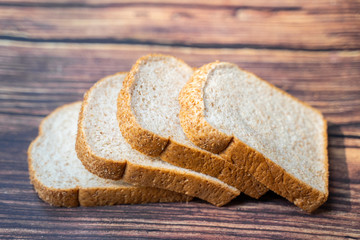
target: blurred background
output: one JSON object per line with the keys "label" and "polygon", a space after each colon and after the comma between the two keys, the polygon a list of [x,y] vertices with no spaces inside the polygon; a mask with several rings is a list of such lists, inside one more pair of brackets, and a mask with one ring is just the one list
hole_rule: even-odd
{"label": "blurred background", "polygon": [[[359,94],[360,1],[321,0],[317,1],[271,1],[257,0],[235,1],[224,0],[206,1],[117,1],[113,0],[97,1],[92,0],[70,1],[19,0],[0,2],[0,75],[2,87],[11,86],[16,82],[17,92],[21,93],[25,87],[28,92],[40,92],[44,95],[29,95],[29,100],[38,100],[39,110],[43,107],[53,108],[62,103],[78,99],[82,92],[97,80],[106,75],[121,71],[128,71],[137,58],[147,53],[162,53],[175,55],[195,67],[217,60],[233,62],[269,81],[332,116],[340,111],[346,112],[350,110],[346,105]],[[324,107],[324,101],[336,101],[340,97],[332,92],[341,87],[346,91],[341,101]],[[360,119],[358,112],[348,118]],[[25,107],[18,102],[18,107]]]}
{"label": "blurred background", "polygon": [[[237,213],[219,221],[236,223],[239,228],[225,229],[214,225],[213,233],[234,236],[244,233],[241,226],[263,236],[267,229],[264,218],[271,229],[277,228],[279,221],[288,226],[294,238],[298,232],[320,231],[315,236],[359,237],[360,194],[360,1],[340,0],[276,0],[272,1],[258,0],[235,1],[229,0],[172,0],[97,1],[93,0],[58,1],[34,0],[0,1],[0,192],[0,215],[4,221],[11,215],[17,216],[0,226],[0,237],[19,223],[18,233],[23,237],[29,234],[26,229],[36,229],[33,236],[51,233],[54,229],[42,229],[42,222],[26,221],[26,217],[33,214],[32,209],[48,209],[39,216],[43,221],[78,223],[71,215],[71,210],[59,210],[60,218],[48,207],[40,204],[28,180],[26,157],[26,150],[30,142],[38,134],[38,125],[42,118],[60,105],[82,99],[84,92],[102,77],[121,71],[128,71],[138,58],[149,53],[161,53],[173,55],[184,60],[194,68],[216,60],[233,62],[322,111],[329,124],[330,199],[319,211],[322,218],[314,222],[311,216],[304,217],[295,207],[273,194],[260,204],[247,198],[245,202],[235,202],[230,208]],[[164,209],[173,215],[176,221],[167,226],[165,221],[155,227],[165,230],[175,224],[186,237],[188,226],[182,227],[187,220],[169,207],[158,211],[155,215],[140,216],[149,218],[139,227],[146,235],[154,219],[162,219]],[[186,211],[204,217],[193,221],[192,226],[211,225],[208,220],[215,216],[230,214],[225,207],[199,211],[190,203]],[[130,219],[136,219],[138,214],[147,210],[131,206],[127,212],[120,207],[114,210]],[[97,228],[105,221],[106,215],[99,215]],[[66,230],[75,231],[70,225],[62,226],[59,231]],[[266,233],[279,240],[281,233]],[[95,217],[87,210],[81,210],[84,215]],[[296,216],[291,218],[284,222],[285,216]],[[250,217],[254,222],[243,222]],[[200,236],[202,231],[195,229]],[[319,230],[320,222],[324,227]]]}

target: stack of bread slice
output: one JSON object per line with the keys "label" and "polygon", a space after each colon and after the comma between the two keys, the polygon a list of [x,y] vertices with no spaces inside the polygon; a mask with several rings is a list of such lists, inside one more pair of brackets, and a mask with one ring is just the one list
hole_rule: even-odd
{"label": "stack of bread slice", "polygon": [[325,202],[328,196],[328,168],[326,122],[320,112],[264,81],[230,63],[214,62],[195,70],[181,60],[171,56],[152,54],[139,59],[128,73],[120,73],[104,78],[95,84],[85,95],[82,103],[74,103],[58,109],[42,122],[38,138],[30,145],[28,153],[30,177],[40,197],[45,201],[57,206],[131,204],[135,203],[189,201],[194,196],[217,206],[226,204],[241,193],[257,199],[270,189],[306,211],[311,212]]}

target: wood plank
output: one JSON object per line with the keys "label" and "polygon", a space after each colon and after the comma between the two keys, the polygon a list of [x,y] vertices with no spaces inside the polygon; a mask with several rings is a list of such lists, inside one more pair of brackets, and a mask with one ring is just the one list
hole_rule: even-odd
{"label": "wood plank", "polygon": [[[193,66],[197,67],[214,60],[228,61],[233,62],[265,79],[302,100],[321,110],[329,122],[329,129],[332,134],[342,135],[343,130],[348,135],[360,136],[359,124],[360,120],[360,83],[358,79],[360,72],[360,51],[314,52],[277,50],[231,49],[205,49],[173,48],[154,46],[142,46],[91,44],[62,44],[26,43],[6,41],[0,41],[0,77],[2,81],[0,88],[0,95],[3,100],[1,105],[0,112],[14,115],[19,114],[44,115],[57,106],[66,102],[80,100],[84,91],[103,76],[120,71],[127,71],[139,56],[152,52],[157,52],[174,55],[183,59]],[[38,107],[36,109],[32,108],[35,103]]]}
{"label": "wood plank", "polygon": [[243,8],[255,8],[275,10],[288,9],[299,9],[299,8],[308,10],[321,9],[326,10],[326,12],[336,12],[340,13],[347,12],[356,12],[360,5],[360,1],[355,1],[341,0],[330,2],[326,0],[320,0],[316,1],[308,0],[275,0],[271,1],[261,0],[245,0],[241,1],[227,0],[215,0],[211,1],[203,0],[198,0],[195,2],[191,0],[152,0],[148,1],[138,0],[122,0],[121,2],[112,0],[105,0],[101,1],[95,0],[54,0],[50,2],[45,0],[14,0],[8,1],[4,0],[0,0],[0,5],[7,6],[13,6],[42,7],[48,8],[55,7],[65,7],[69,8],[74,7],[87,7],[100,8],[113,7],[127,5],[180,5],[209,7],[224,8],[232,7]]}
{"label": "wood plank", "polygon": [[358,1],[337,1],[330,5],[328,1],[287,2],[283,5],[279,0],[269,4],[264,1],[248,1],[237,4],[231,1],[223,6],[223,0],[212,3],[201,2],[197,3],[188,2],[183,4],[180,2],[161,4],[157,1],[131,3],[127,2],[118,4],[111,2],[99,6],[92,1],[81,1],[74,5],[52,5],[47,3],[40,5],[45,1],[21,1],[17,6],[8,2],[0,3],[0,39],[20,39],[28,41],[82,42],[119,43],[150,43],[164,45],[168,45],[208,47],[243,47],[321,50],[336,49],[360,49],[360,43],[360,16],[355,9],[360,5]]}

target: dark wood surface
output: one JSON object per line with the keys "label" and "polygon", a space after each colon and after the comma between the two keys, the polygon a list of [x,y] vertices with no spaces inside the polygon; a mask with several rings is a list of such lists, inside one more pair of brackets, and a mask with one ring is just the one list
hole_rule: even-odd
{"label": "dark wood surface", "polygon": [[[56,238],[80,239],[129,238],[149,238],[236,239],[240,238],[305,239],[360,239],[360,46],[360,1],[265,1],[261,0],[243,1],[240,5],[234,1],[117,1],[73,1],[17,0],[13,1],[0,1],[0,239],[13,238],[51,239]],[[322,111],[329,123],[330,196],[328,201],[313,214],[308,214],[273,193],[269,193],[257,201],[242,195],[226,206],[219,208],[198,200],[188,203],[170,203],[86,208],[82,207],[69,209],[52,207],[39,199],[28,179],[26,151],[31,140],[36,137],[40,120],[59,105],[82,99],[83,94],[92,84],[105,75],[128,70],[138,57],[153,52],[171,54],[183,59],[196,68],[213,60],[231,61],[256,74]]]}

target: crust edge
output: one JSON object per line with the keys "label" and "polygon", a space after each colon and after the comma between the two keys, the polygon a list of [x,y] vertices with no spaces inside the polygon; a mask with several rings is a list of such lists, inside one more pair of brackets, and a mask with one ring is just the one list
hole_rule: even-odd
{"label": "crust edge", "polygon": [[160,157],[161,159],[174,165],[212,176],[240,190],[240,191],[253,198],[258,199],[268,191],[268,189],[251,175],[247,173],[242,169],[236,166],[225,159],[219,156],[209,152],[178,143],[178,142],[170,140],[170,143]]}

